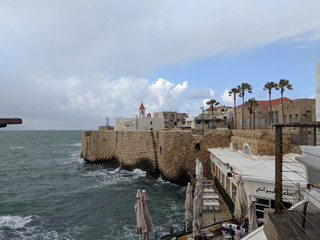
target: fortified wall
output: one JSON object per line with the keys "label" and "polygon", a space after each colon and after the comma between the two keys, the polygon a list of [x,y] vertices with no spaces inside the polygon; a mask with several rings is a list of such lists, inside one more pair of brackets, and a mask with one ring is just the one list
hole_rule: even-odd
{"label": "fortified wall", "polygon": [[148,172],[149,176],[156,177],[161,174],[163,179],[179,184],[184,184],[190,180],[190,174],[193,174],[195,170],[195,159],[197,158],[203,163],[204,169],[204,174],[209,171],[210,165],[208,148],[225,147],[229,147],[231,142],[236,145],[238,150],[242,150],[244,144],[248,144],[253,155],[274,155],[275,142],[274,141],[274,132],[266,130],[254,130],[256,131],[240,130],[207,131],[202,135],[197,135],[189,130],[169,130],[131,131],[99,130],[101,131],[86,131],[82,132],[81,148],[81,155],[87,162],[99,162],[103,161],[112,164],[117,165],[121,164],[122,168],[131,170],[135,168],[139,168]]}
{"label": "fortified wall", "polygon": [[149,175],[155,177],[161,174],[163,179],[180,184],[185,183],[190,180],[190,174],[194,174],[195,164],[195,159],[198,158],[203,162],[205,172],[209,162],[209,152],[206,150],[211,147],[229,147],[230,139],[230,131],[217,131],[207,132],[203,135],[193,135],[191,131],[158,130],[148,131],[86,131],[82,132],[81,149],[81,157],[88,162],[107,162],[114,165],[120,165],[125,169],[130,169],[139,168],[147,171]]}

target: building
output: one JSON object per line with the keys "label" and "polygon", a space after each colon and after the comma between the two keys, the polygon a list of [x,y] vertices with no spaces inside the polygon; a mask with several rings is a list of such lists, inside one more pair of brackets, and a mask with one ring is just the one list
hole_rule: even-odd
{"label": "building", "polygon": [[233,113],[233,109],[232,107],[224,106],[220,106],[218,107],[214,107],[213,110],[213,119],[212,116],[212,108],[210,107],[202,112],[199,116],[191,118],[186,118],[183,127],[186,127],[194,129],[201,129],[205,130],[210,129],[231,129],[233,125],[233,118],[232,120]]}
{"label": "building", "polygon": [[[258,101],[251,115],[250,114],[249,108],[248,104],[243,104],[235,108],[236,120],[236,129],[271,129],[273,124],[282,123],[281,119],[282,117],[282,111],[281,98],[271,100],[271,105],[272,111],[270,111],[270,101],[267,100],[263,101]],[[292,100],[288,98],[284,97],[283,102],[284,108],[283,123],[310,123],[315,121],[315,99],[300,99]],[[242,126],[242,110],[244,107],[244,126]]]}
{"label": "building", "polygon": [[146,112],[143,104],[142,102],[139,108],[139,118],[137,115],[136,118],[116,118],[116,124],[114,130],[126,131],[145,130],[153,130],[164,129],[164,119],[162,118],[151,118],[151,114],[149,113],[148,113],[146,118]]}
{"label": "building", "polygon": [[165,127],[166,129],[170,129],[180,127],[184,125],[185,123],[185,119],[188,118],[188,114],[186,113],[179,113],[176,111],[165,111],[161,112],[153,112],[154,118],[163,118],[165,123]]}
{"label": "building", "polygon": [[[258,218],[263,218],[263,213],[265,208],[274,208],[275,200],[275,160],[274,156],[251,156],[250,148],[246,143],[244,146],[242,152],[234,150],[232,144],[230,148],[209,148],[210,156],[211,172],[216,178],[233,201],[235,200],[237,190],[236,175],[241,175],[246,193],[252,193],[257,200],[256,206],[256,210]],[[293,199],[294,182],[299,182],[302,188],[306,189],[306,172],[304,166],[296,163],[295,158],[296,154],[289,153],[283,160],[287,167],[299,173],[299,175],[293,172],[285,171],[283,173],[283,202],[286,207],[291,207]]]}

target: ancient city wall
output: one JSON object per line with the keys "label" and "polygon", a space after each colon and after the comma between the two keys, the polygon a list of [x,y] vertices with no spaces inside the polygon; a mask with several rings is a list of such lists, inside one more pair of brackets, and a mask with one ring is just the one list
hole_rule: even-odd
{"label": "ancient city wall", "polygon": [[236,144],[238,150],[242,151],[244,144],[248,144],[250,148],[252,155],[274,155],[275,153],[275,133],[274,131],[266,130],[232,130],[231,144],[232,143]]}
{"label": "ancient city wall", "polygon": [[85,131],[82,133],[81,148],[81,155],[87,162],[108,161],[113,164],[120,164],[127,169],[132,169],[136,167],[140,167],[141,164],[152,169],[144,169],[142,166],[141,169],[153,171],[156,165],[156,154],[155,141],[153,135],[153,131],[127,131],[129,132],[121,131]]}
{"label": "ancient city wall", "polygon": [[[82,133],[81,154],[86,161],[92,162],[107,161],[108,163],[119,164],[126,169],[130,169],[139,168],[148,172],[149,176],[157,177],[159,173],[162,175],[163,179],[178,183],[185,183],[190,180],[190,175],[194,173],[195,169],[195,159],[197,158],[203,163],[204,169],[204,173],[209,172],[210,164],[210,160],[208,148],[229,147],[231,142],[236,145],[238,150],[242,150],[244,145],[248,144],[253,155],[275,155],[275,135],[274,131],[266,130],[223,130],[205,131],[204,135],[196,134],[189,130],[164,130],[142,131],[125,131],[103,130],[101,131],[85,131]],[[285,146],[290,144],[289,135],[284,135],[284,152],[293,151],[294,153],[296,149],[289,149]]]}
{"label": "ancient city wall", "polygon": [[204,174],[209,168],[209,155],[208,148],[223,147],[229,147],[231,131],[225,130],[227,131],[209,131],[202,135],[193,135],[191,131],[159,131],[159,137],[157,150],[158,158],[158,167],[160,172],[165,179],[175,182],[185,182],[189,178],[189,174],[193,174],[195,169],[195,159],[198,158],[203,163],[204,169]]}

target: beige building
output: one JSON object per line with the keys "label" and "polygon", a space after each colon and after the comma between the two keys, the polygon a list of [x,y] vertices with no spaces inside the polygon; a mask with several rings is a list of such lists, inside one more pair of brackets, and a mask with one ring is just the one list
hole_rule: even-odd
{"label": "beige building", "polygon": [[180,127],[185,124],[185,119],[188,118],[188,114],[186,113],[179,113],[176,111],[165,111],[161,112],[153,112],[154,118],[164,118],[165,128],[170,129]]}
{"label": "beige building", "polygon": [[[272,129],[272,124],[281,123],[309,123],[315,121],[315,99],[300,99],[292,100],[288,98],[284,97],[283,99],[284,105],[284,109],[283,122],[281,121],[282,113],[281,98],[275,99],[271,101],[272,110],[270,113],[270,103],[268,100],[262,101],[258,101],[255,108],[250,117],[249,106],[247,105],[241,105],[237,107],[235,111],[236,117],[236,129]],[[244,108],[244,123],[242,123],[242,108]]]}
{"label": "beige building", "polygon": [[133,118],[116,118],[116,124],[114,130],[126,131],[145,130],[153,130],[164,129],[164,118],[156,118],[158,117],[151,118],[151,114],[149,113],[148,113],[146,118],[146,112],[143,103],[141,103],[139,110],[139,117]]}

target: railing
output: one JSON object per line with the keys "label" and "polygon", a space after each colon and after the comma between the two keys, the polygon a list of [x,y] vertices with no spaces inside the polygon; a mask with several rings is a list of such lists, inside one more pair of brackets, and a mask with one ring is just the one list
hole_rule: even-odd
{"label": "railing", "polygon": [[[298,178],[306,182],[307,190],[318,186],[312,186],[306,176],[302,173],[292,168],[292,164],[305,166],[291,157],[286,156],[285,153],[291,152],[304,153],[296,146],[306,145],[317,146],[320,142],[320,122],[316,123],[304,124],[297,123],[283,124],[275,124],[276,139],[275,150],[275,210],[274,214],[280,214],[284,211],[287,211],[289,217],[299,225],[304,232],[304,228],[305,220],[316,229],[314,230],[320,232],[317,226],[313,226],[313,223],[306,218],[306,213],[307,203],[304,203],[303,213],[296,212],[301,216],[301,224],[297,223],[295,218],[291,214],[284,206],[284,198],[287,202],[291,202],[286,195],[283,194],[283,180],[294,185],[297,183],[297,179],[292,179],[283,173],[289,172],[292,177],[295,173]],[[300,190],[305,193],[303,194],[308,195],[309,193],[305,188]],[[314,199],[319,202],[320,202],[320,199]]]}
{"label": "railing", "polygon": [[[180,237],[193,233],[193,230],[192,229],[188,231],[183,231],[167,235],[164,236],[159,239],[163,240],[172,240],[170,239],[175,238],[176,240]],[[202,226],[201,229],[205,229],[206,228],[220,225],[226,222],[232,221],[232,219],[225,219],[227,220],[222,220],[222,221],[211,224],[210,225]]]}

